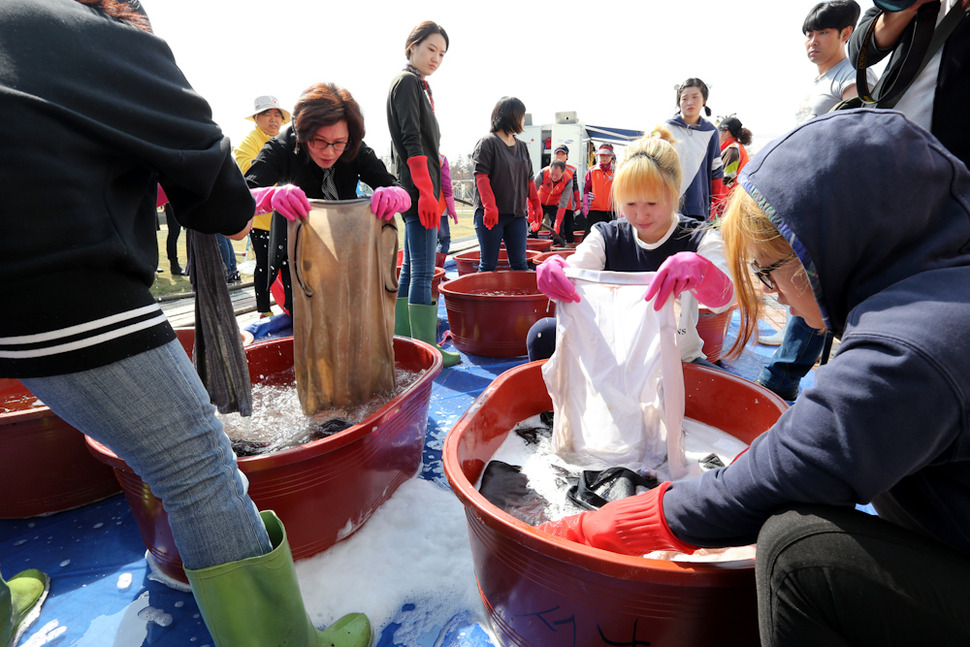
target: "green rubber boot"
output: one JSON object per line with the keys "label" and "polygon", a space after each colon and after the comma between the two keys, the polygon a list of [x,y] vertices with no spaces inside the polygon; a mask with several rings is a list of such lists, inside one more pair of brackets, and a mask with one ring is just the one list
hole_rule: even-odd
{"label": "green rubber boot", "polygon": [[443,364],[446,368],[460,363],[460,354],[442,349],[436,342],[437,326],[437,305],[428,305],[408,304],[410,324],[413,338],[426,342],[435,346],[443,356]]}
{"label": "green rubber boot", "polygon": [[395,319],[394,334],[398,336],[407,337],[411,337],[411,328],[409,316],[408,299],[399,297],[396,302],[395,311]]}
{"label": "green rubber boot", "polygon": [[29,569],[14,575],[8,582],[0,577],[0,647],[11,647],[17,644],[24,631],[39,615],[42,603],[46,599],[49,589],[49,579],[47,575],[35,569]]}
{"label": "green rubber boot", "polygon": [[357,613],[347,615],[334,622],[323,631],[317,630],[311,622],[305,609],[284,527],[273,511],[262,511],[261,515],[274,549],[265,555],[197,570],[185,569],[194,595],[216,647],[370,647],[373,638],[370,623],[365,615]]}

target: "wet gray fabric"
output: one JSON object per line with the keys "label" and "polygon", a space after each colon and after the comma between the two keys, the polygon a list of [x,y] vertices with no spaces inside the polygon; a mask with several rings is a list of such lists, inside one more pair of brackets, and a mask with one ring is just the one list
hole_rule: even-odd
{"label": "wet gray fabric", "polygon": [[204,234],[190,229],[186,231],[189,250],[189,270],[192,287],[196,294],[195,311],[195,338],[193,352],[193,362],[210,396],[212,404],[222,413],[238,412],[244,416],[252,415],[252,391],[247,362],[226,282],[226,272],[216,238],[217,234]]}

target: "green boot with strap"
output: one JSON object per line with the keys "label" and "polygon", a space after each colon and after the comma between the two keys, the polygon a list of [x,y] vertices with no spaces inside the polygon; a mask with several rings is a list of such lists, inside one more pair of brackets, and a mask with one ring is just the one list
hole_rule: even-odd
{"label": "green boot with strap", "polygon": [[437,305],[428,305],[408,304],[411,333],[412,337],[428,343],[436,347],[442,355],[444,367],[456,366],[460,361],[460,354],[442,349],[436,342],[437,328]]}
{"label": "green boot with strap", "polygon": [[307,615],[298,583],[291,553],[283,524],[273,511],[262,511],[261,515],[274,549],[265,555],[196,570],[185,568],[194,595],[216,647],[371,647],[373,635],[367,616],[359,613],[349,614],[334,622],[322,631],[315,628]]}
{"label": "green boot with strap", "polygon": [[39,615],[42,603],[46,599],[49,589],[49,576],[35,569],[29,569],[14,575],[8,582],[0,577],[0,647],[11,647],[17,644],[24,631]]}

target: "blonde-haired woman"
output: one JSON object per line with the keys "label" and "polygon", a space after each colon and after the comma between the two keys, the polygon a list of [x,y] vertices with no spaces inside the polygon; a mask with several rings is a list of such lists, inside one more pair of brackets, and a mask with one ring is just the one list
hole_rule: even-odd
{"label": "blonde-haired woman", "polygon": [[[578,293],[563,271],[566,266],[585,269],[630,272],[657,271],[658,275],[647,292],[647,299],[655,298],[658,310],[671,294],[681,301],[678,346],[684,361],[713,366],[702,354],[703,344],[696,329],[699,303],[716,312],[723,312],[733,302],[733,291],[723,251],[723,242],[717,230],[677,212],[681,175],[680,161],[670,131],[658,127],[651,134],[636,141],[628,147],[612,183],[613,202],[620,216],[618,220],[596,223],[569,260],[554,256],[537,268],[539,288],[553,300],[579,301]],[[534,324],[527,338],[530,360],[548,358],[555,349],[555,318],[546,318]]]}
{"label": "blonde-haired woman", "polygon": [[[969,644],[970,566],[970,397],[966,377],[970,372],[970,248],[970,172],[930,134],[891,110],[850,110],[821,115],[765,147],[746,165],[721,224],[743,313],[740,346],[756,331],[760,282],[810,325],[826,328],[841,340],[839,352],[820,370],[815,385],[730,465],[608,504],[597,511],[543,525],[541,530],[592,546],[632,555],[673,548],[690,554],[694,549],[758,543],[755,570],[761,640],[763,646]],[[877,516],[856,509],[856,504],[871,503]]]}

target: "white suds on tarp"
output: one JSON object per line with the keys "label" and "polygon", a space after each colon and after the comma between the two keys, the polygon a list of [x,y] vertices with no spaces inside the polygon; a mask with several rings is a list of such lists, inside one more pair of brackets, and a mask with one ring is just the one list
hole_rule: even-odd
{"label": "white suds on tarp", "polygon": [[409,604],[407,615],[415,621],[401,624],[395,633],[394,644],[419,644],[406,635],[411,631],[427,631],[427,626],[442,625],[452,619],[455,609],[469,609],[477,616],[470,621],[485,622],[475,579],[463,505],[453,493],[423,479],[415,478],[404,483],[355,534],[321,554],[296,563],[297,573],[307,609],[314,624],[320,628],[347,613],[364,612],[377,630],[396,618],[404,605]]}

